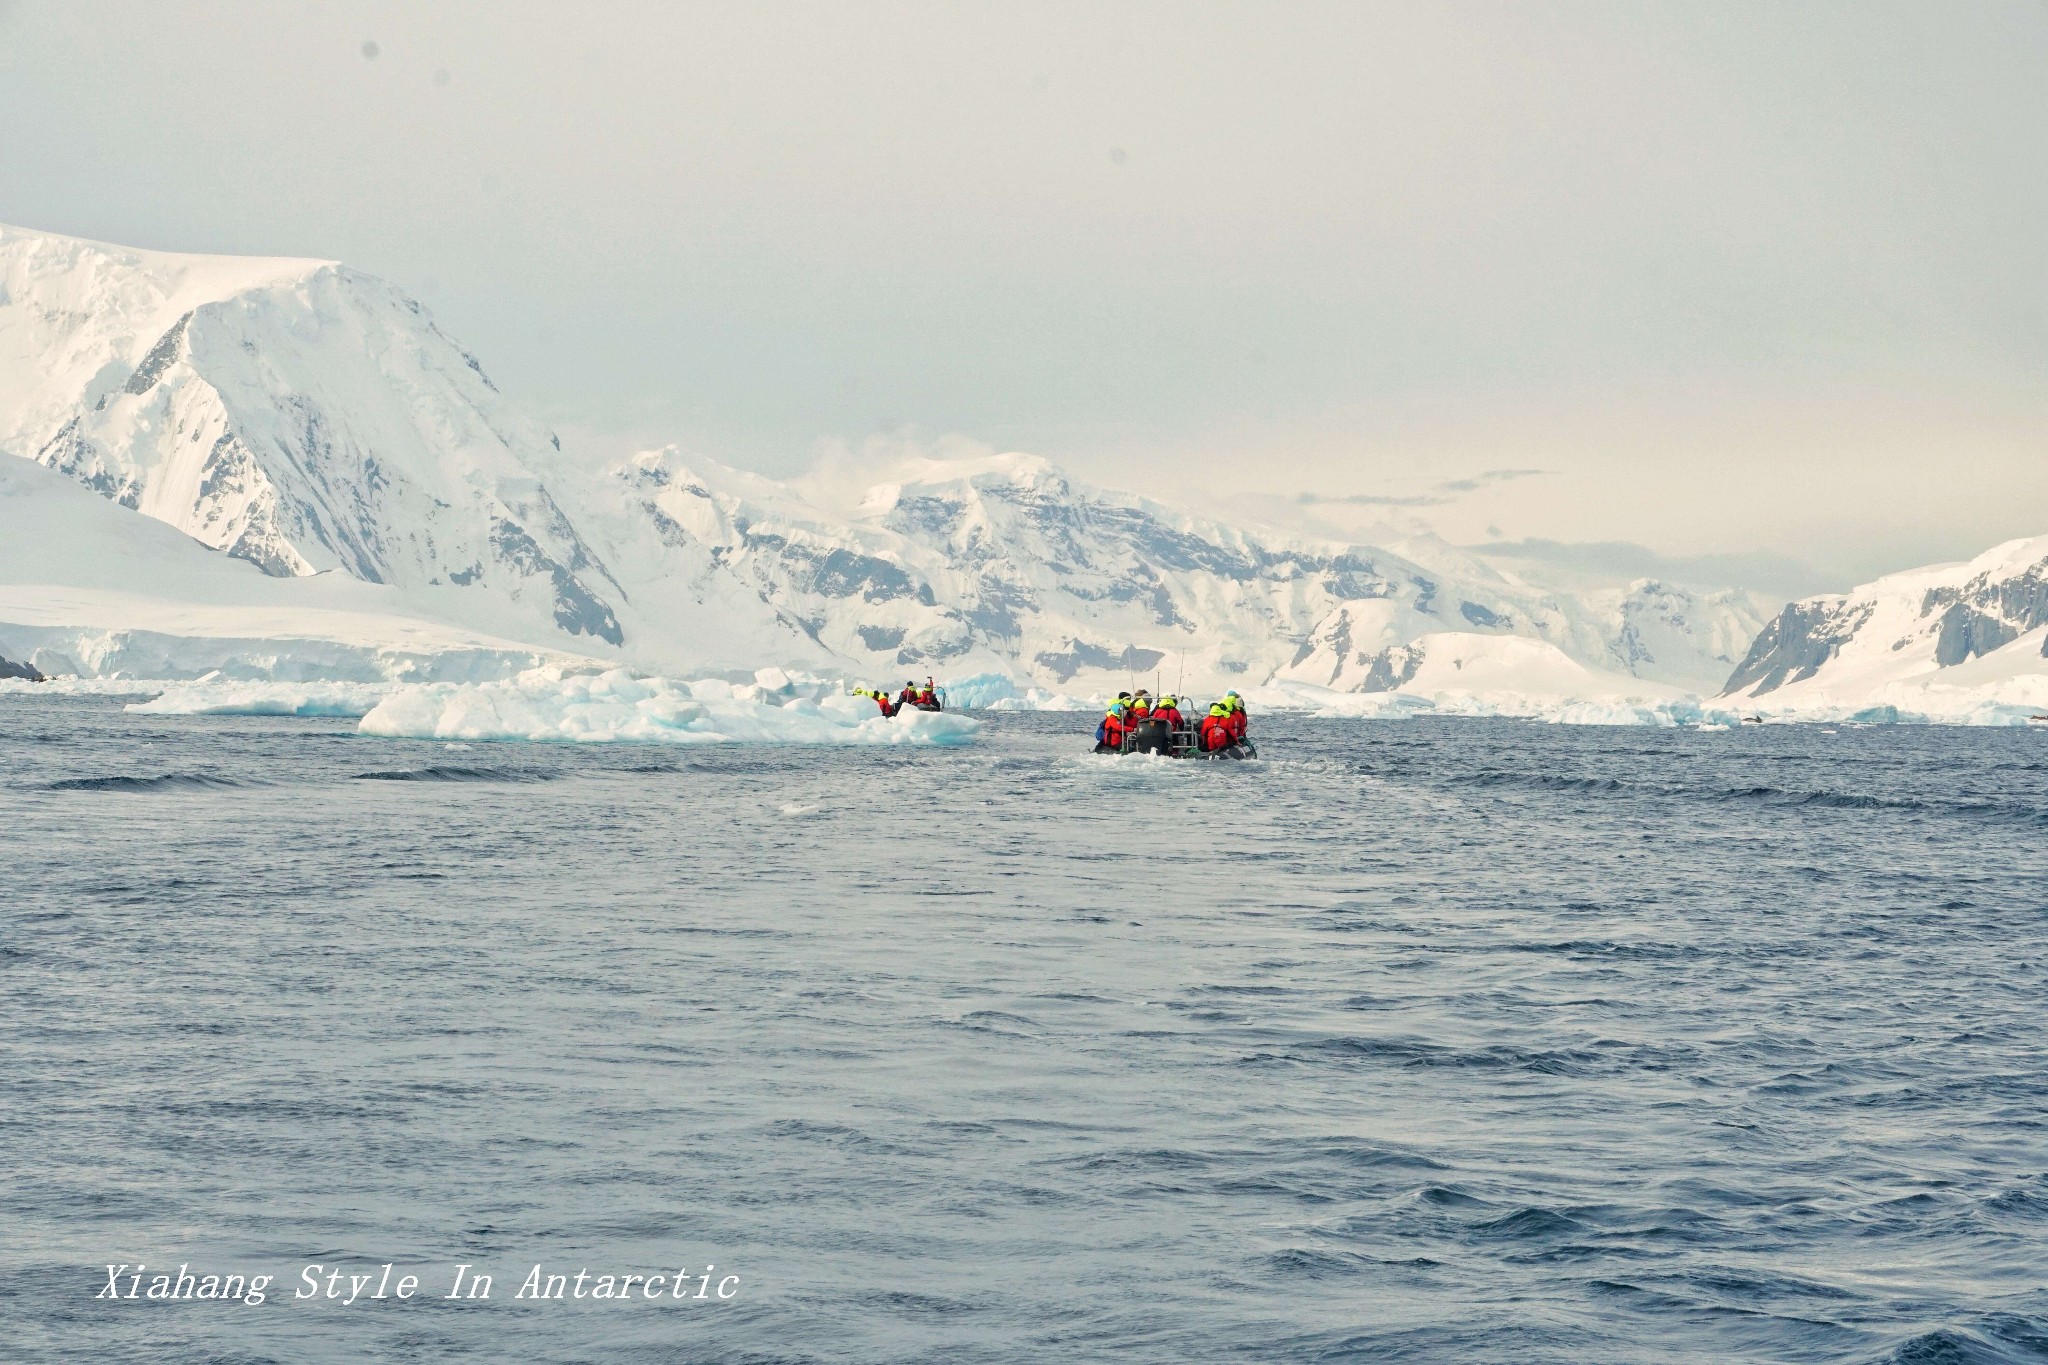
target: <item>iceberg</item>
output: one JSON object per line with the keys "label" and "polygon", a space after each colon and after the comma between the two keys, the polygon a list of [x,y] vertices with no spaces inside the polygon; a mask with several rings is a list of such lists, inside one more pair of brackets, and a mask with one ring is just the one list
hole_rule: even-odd
{"label": "iceberg", "polygon": [[991,672],[946,680],[942,687],[947,705],[956,709],[1008,711],[1082,711],[1095,709],[1103,703],[1091,698],[1080,698],[1031,686],[1020,688],[1009,674]]}
{"label": "iceberg", "polygon": [[997,711],[1077,712],[1097,710],[1107,703],[1100,700],[1076,697],[1067,694],[1031,687],[1018,694],[990,702],[986,709]]}
{"label": "iceberg", "polygon": [[784,698],[758,685],[737,686],[720,680],[688,681],[636,677],[624,669],[582,674],[546,667],[503,682],[408,685],[391,690],[360,720],[360,733],[384,737],[450,740],[519,740],[540,742],[709,744],[730,743],[946,746],[970,743],[981,723],[963,715],[907,710],[890,719],[881,716],[871,700],[850,695]]}
{"label": "iceberg", "polygon": [[988,709],[1018,697],[1018,690],[1013,679],[1008,674],[989,672],[963,677],[951,678],[940,684],[948,706],[963,710]]}

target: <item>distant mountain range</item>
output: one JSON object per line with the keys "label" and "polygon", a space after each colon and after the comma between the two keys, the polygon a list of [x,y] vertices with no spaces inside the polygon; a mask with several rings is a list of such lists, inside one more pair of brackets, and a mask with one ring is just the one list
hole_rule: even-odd
{"label": "distant mountain range", "polygon": [[[1041,458],[1005,453],[876,463],[856,486],[817,477],[778,483],[665,448],[604,469],[578,462],[494,386],[482,364],[391,284],[326,261],[171,255],[0,227],[0,447],[276,579],[367,584],[349,599],[351,647],[375,648],[373,619],[415,622],[415,638],[623,662],[653,671],[724,671],[776,664],[875,680],[998,673],[1022,685],[1087,693],[1156,675],[1200,688],[1286,683],[1366,693],[1455,685],[1460,677],[1653,696],[1734,687],[1753,695],[1838,674],[1862,619],[1855,595],[1786,607],[1733,587],[1713,592],[1644,578],[1569,591],[1506,572],[1438,540],[1351,546],[1192,516],[1162,501],[1081,485]],[[147,601],[178,602],[191,567],[94,571],[91,594],[36,580],[36,563],[79,564],[60,549],[25,550],[80,513],[43,485],[17,485],[17,498],[0,497],[0,529],[19,549],[0,558],[0,653],[33,617],[44,650],[85,670],[48,632],[148,628]],[[1995,565],[1954,584],[1928,646],[1934,667],[2006,647],[2039,624],[2039,598],[2003,586]],[[179,617],[192,638],[264,639],[217,602]],[[318,593],[280,586],[266,621],[305,602],[302,636],[338,630]],[[208,650],[157,652],[196,667]],[[212,651],[246,673],[263,664]]]}

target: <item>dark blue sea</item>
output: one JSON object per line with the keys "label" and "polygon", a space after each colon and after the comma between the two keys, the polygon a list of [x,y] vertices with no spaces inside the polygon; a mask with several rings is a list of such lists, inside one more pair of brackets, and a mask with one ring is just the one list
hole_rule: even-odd
{"label": "dark blue sea", "polygon": [[[104,698],[7,695],[0,704],[0,1349],[6,1360],[933,1362],[2009,1362],[2048,1360],[2048,732],[1779,726],[1712,733],[1478,721],[1255,719],[1263,762],[1205,765],[1087,755],[1089,716],[995,715],[969,750],[447,744],[358,738],[350,721],[132,716]],[[302,1297],[308,1268],[378,1276],[387,1262],[420,1281],[412,1299]],[[150,1275],[271,1275],[264,1300],[146,1297]],[[622,1298],[515,1298],[530,1269],[643,1279]],[[490,1298],[447,1297],[456,1266],[491,1277]]]}

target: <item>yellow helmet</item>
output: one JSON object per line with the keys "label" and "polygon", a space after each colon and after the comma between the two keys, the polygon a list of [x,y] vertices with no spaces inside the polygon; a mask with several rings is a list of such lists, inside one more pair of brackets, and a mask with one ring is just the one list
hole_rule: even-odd
{"label": "yellow helmet", "polygon": [[1209,707],[1209,715],[1213,717],[1226,717],[1232,712],[1227,702],[1219,701]]}

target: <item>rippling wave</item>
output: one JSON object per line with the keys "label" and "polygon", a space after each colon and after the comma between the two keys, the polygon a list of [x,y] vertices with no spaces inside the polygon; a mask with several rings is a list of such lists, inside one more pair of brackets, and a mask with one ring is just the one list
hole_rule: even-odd
{"label": "rippling wave", "polygon": [[174,772],[146,776],[126,774],[62,779],[43,784],[45,790],[61,792],[80,792],[84,791],[137,793],[217,790],[255,785],[256,783],[204,772]]}
{"label": "rippling wave", "polygon": [[481,783],[506,782],[530,782],[547,780],[555,774],[527,770],[441,764],[412,769],[361,772],[351,775],[355,781]]}

